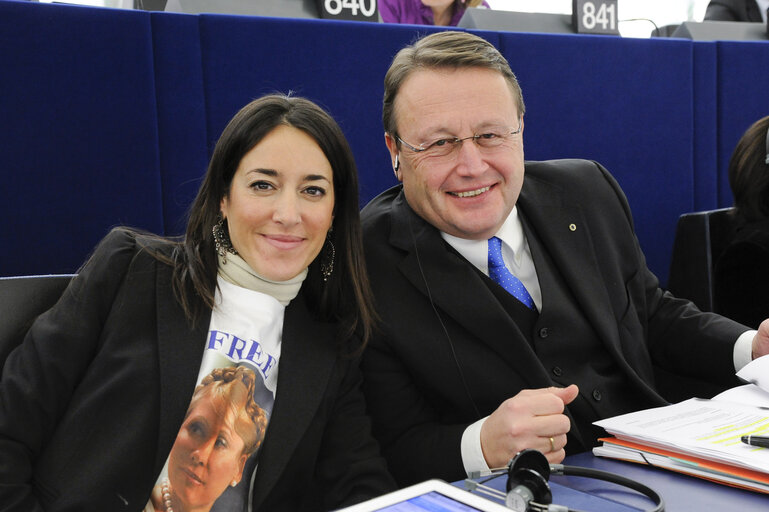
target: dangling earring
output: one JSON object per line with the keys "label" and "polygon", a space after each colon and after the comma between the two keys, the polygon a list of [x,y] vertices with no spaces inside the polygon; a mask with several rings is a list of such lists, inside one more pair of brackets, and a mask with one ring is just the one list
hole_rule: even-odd
{"label": "dangling earring", "polygon": [[324,246],[323,255],[320,267],[322,277],[324,282],[327,282],[334,269],[335,249],[333,242],[331,240],[331,233],[333,229],[332,227],[327,234],[326,242]]}
{"label": "dangling earring", "polygon": [[217,253],[222,259],[224,264],[226,264],[226,256],[227,252],[236,255],[238,254],[232,245],[228,232],[223,226],[224,218],[220,213],[216,222],[212,229],[215,245],[215,249]]}

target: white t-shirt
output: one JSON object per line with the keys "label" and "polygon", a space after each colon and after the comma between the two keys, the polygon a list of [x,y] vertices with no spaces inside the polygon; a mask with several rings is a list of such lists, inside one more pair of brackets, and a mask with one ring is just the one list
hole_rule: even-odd
{"label": "white t-shirt", "polygon": [[[219,277],[213,310],[206,339],[202,341],[205,347],[197,382],[196,399],[192,402],[165,466],[158,478],[152,495],[159,504],[147,503],[146,511],[166,511],[165,501],[171,499],[172,503],[188,503],[198,505],[212,503],[211,511],[248,511],[258,450],[250,454],[243,454],[244,438],[237,432],[249,431],[246,436],[261,443],[273,408],[277,387],[283,323],[285,308],[272,296],[232,284]],[[198,395],[197,391],[206,378],[209,386],[229,390],[218,396],[207,391]],[[245,403],[253,399],[249,411],[257,410],[260,421],[254,422],[245,410]],[[240,391],[248,389],[253,396],[245,396],[225,381],[247,382],[237,385]]]}

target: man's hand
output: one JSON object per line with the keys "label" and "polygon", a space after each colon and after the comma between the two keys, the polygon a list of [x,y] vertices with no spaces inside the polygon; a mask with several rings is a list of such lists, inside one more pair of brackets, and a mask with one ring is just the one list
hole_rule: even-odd
{"label": "man's hand", "polygon": [[[520,451],[527,448],[538,450],[545,454],[550,463],[558,463],[565,458],[566,433],[570,430],[570,419],[563,414],[565,406],[573,401],[578,393],[577,385],[571,385],[565,388],[554,387],[522,391],[504,402],[486,420],[481,429],[481,447],[488,466],[493,469],[504,466]],[[769,345],[769,322],[765,322],[765,333]]]}
{"label": "man's hand", "polygon": [[759,326],[757,333],[754,338],[752,344],[752,358],[754,359],[769,354],[769,319],[765,319]]}

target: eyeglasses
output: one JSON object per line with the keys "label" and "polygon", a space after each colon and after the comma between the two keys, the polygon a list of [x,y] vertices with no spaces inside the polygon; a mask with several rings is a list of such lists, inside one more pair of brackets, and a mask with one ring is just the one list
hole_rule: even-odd
{"label": "eyeglasses", "polygon": [[403,140],[396,133],[395,137],[398,141],[416,153],[422,153],[428,157],[437,157],[439,158],[451,156],[461,145],[463,141],[472,139],[478,146],[482,150],[492,150],[501,146],[513,136],[519,134],[522,127],[521,120],[519,117],[519,125],[517,129],[503,128],[493,128],[486,132],[462,138],[454,137],[443,138],[415,146]]}

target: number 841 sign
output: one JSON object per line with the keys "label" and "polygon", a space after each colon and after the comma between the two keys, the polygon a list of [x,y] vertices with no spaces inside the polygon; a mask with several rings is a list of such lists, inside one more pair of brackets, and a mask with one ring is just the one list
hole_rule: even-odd
{"label": "number 841 sign", "polygon": [[320,14],[320,17],[326,19],[330,18],[337,19],[365,21],[378,21],[377,8],[377,0],[316,0]]}
{"label": "number 841 sign", "polygon": [[573,0],[572,5],[572,22],[574,30],[578,33],[609,34],[618,35],[618,13],[617,0]]}

